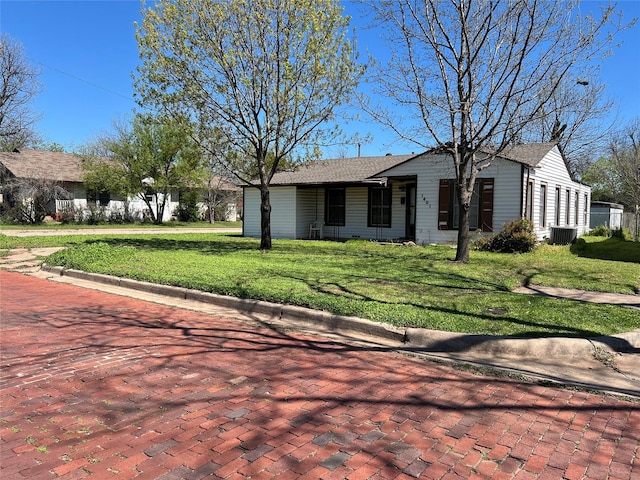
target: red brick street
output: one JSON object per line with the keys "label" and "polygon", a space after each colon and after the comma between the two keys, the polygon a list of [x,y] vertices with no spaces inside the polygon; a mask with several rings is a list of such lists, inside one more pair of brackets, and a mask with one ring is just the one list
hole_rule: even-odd
{"label": "red brick street", "polygon": [[92,478],[97,479],[264,478],[338,479],[482,478],[503,479],[640,479],[640,404],[611,396],[557,388],[452,368],[378,347],[344,344],[324,337],[298,333],[279,333],[255,322],[206,315],[3,271],[0,275],[1,315],[0,477],[4,479]]}

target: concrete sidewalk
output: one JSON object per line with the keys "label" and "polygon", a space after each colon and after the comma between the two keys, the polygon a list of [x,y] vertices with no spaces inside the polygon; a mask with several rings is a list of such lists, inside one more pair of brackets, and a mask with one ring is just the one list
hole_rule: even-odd
{"label": "concrete sidewalk", "polygon": [[[365,342],[393,347],[408,354],[423,356],[435,360],[497,370],[507,375],[618,394],[640,397],[640,330],[608,337],[596,337],[587,339],[558,337],[544,338],[518,338],[454,333],[414,328],[403,329],[358,318],[339,316],[304,308],[236,298],[206,293],[182,288],[158,285],[115,277],[45,266],[41,268],[35,256],[47,256],[53,249],[34,249],[30,251],[15,251],[12,256],[0,259],[0,268],[19,271],[43,278],[161,304],[232,318],[257,319],[281,330],[291,329],[331,336],[348,342]],[[604,294],[600,297],[590,293],[533,287],[521,294],[543,294],[585,301],[597,301],[637,307],[637,296]]]}
{"label": "concrete sidewalk", "polygon": [[617,305],[638,310],[640,310],[640,295],[632,295],[597,292],[555,287],[548,287],[536,285],[532,285],[527,287],[520,287],[514,290],[514,293],[518,293],[534,295],[541,295],[556,298],[563,298],[587,302],[596,303]]}
{"label": "concrete sidewalk", "polygon": [[170,227],[160,228],[147,227],[145,228],[117,228],[107,229],[103,228],[87,229],[53,229],[49,230],[41,229],[36,230],[32,229],[16,230],[8,229],[0,230],[0,234],[15,237],[44,236],[83,235],[108,234],[171,234],[194,233],[242,233],[242,228],[190,228],[186,227],[174,228]]}

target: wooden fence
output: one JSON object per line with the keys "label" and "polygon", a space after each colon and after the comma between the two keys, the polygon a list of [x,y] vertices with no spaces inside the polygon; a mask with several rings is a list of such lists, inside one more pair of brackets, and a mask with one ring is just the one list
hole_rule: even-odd
{"label": "wooden fence", "polygon": [[624,228],[630,231],[636,241],[640,241],[640,212],[632,213],[634,212],[624,212],[622,222],[623,228]]}

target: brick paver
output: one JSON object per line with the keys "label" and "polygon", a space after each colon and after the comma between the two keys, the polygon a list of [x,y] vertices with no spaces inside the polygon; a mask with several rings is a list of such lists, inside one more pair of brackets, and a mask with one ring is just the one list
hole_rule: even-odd
{"label": "brick paver", "polygon": [[165,479],[232,478],[386,479],[435,478],[613,478],[630,480],[640,478],[638,461],[640,437],[640,404],[622,399],[473,374],[382,349],[340,344],[325,338],[299,334],[284,334],[238,320],[219,318],[41,280],[16,273],[0,272],[1,317],[0,478],[158,478]]}

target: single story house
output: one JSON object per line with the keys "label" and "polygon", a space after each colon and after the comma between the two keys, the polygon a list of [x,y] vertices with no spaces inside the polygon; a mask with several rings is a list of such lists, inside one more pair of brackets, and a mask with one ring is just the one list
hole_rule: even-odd
{"label": "single story house", "polygon": [[[79,211],[87,211],[92,207],[103,207],[107,216],[114,212],[123,212],[126,199],[112,195],[108,192],[97,192],[86,189],[83,183],[82,157],[77,154],[23,149],[10,152],[0,152],[0,190],[3,194],[0,198],[0,205],[12,203],[7,187],[14,181],[27,180],[48,180],[54,182],[66,192],[51,202],[47,212],[54,218],[59,217],[71,207]],[[148,206],[138,195],[128,199],[129,213],[136,218],[143,219]],[[162,221],[169,221],[179,204],[180,191],[172,190],[169,194]],[[235,221],[237,217],[237,202],[235,198],[230,204],[227,213],[227,219]],[[227,181],[217,187],[233,193],[239,192],[239,188]],[[152,182],[152,179],[141,179],[141,184],[144,180]],[[155,200],[150,203],[155,206]]]}
{"label": "single story house", "polygon": [[624,206],[620,204],[600,201],[591,201],[590,227],[593,228],[602,225],[612,229],[618,229],[622,228],[623,220]]}
{"label": "single story house", "polygon": [[[417,155],[392,155],[315,161],[294,170],[276,173],[271,182],[271,230],[273,238],[303,239],[319,237],[343,240],[356,238],[386,241],[397,240],[411,240],[421,244],[444,244],[457,242],[458,207],[453,180],[455,176],[452,158],[445,153],[428,152]],[[576,236],[589,231],[590,187],[574,181],[571,177],[562,153],[554,142],[513,146],[505,151],[478,175],[471,207],[470,228],[479,235],[487,235],[500,230],[505,223],[523,217],[532,220],[539,241],[550,237],[554,228],[570,229]],[[244,217],[243,230],[245,236],[260,237],[260,192],[255,186],[243,186]]]}

